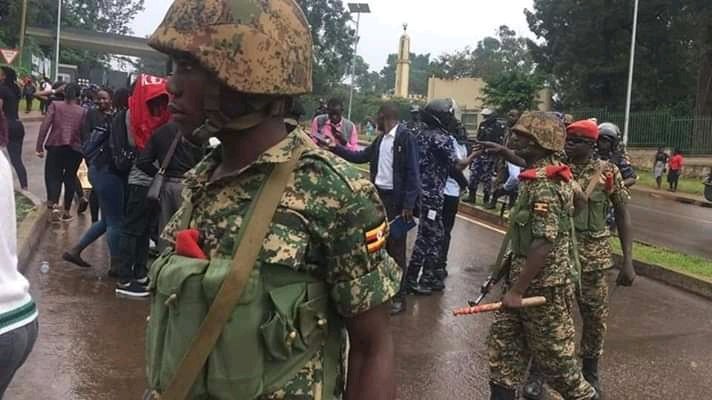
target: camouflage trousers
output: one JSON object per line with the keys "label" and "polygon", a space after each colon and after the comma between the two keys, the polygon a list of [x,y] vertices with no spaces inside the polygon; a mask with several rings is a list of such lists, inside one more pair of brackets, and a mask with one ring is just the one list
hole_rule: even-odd
{"label": "camouflage trousers", "polygon": [[437,268],[441,260],[441,255],[445,238],[445,232],[443,218],[443,203],[438,201],[429,203],[423,202],[421,206],[421,212],[418,229],[418,233],[410,263],[408,267],[406,281],[410,283],[414,283],[418,281],[418,277],[422,268],[423,274],[422,279],[427,281],[433,278],[435,269]]}
{"label": "camouflage trousers", "polygon": [[497,312],[488,337],[488,351],[491,382],[509,388],[516,389],[522,384],[527,373],[530,357],[536,362],[545,381],[566,400],[589,400],[594,396],[595,392],[592,386],[583,378],[576,355],[575,329],[573,315],[573,304],[575,300],[574,289],[572,285],[532,289],[528,290],[526,296],[544,296],[548,300],[544,306],[517,310],[506,310]]}
{"label": "camouflage trousers", "polygon": [[608,271],[602,270],[603,271],[584,272],[581,276],[581,288],[576,293],[579,308],[583,323],[581,346],[581,358],[599,358],[603,353],[604,338],[607,330],[607,320],[609,311],[608,302],[608,296],[609,290],[607,278]]}
{"label": "camouflage trousers", "polygon": [[481,182],[483,189],[483,193],[485,197],[489,198],[492,192],[494,183],[493,181],[496,171],[497,158],[493,155],[480,155],[470,166],[470,171],[471,173],[469,183],[470,194],[475,196]]}

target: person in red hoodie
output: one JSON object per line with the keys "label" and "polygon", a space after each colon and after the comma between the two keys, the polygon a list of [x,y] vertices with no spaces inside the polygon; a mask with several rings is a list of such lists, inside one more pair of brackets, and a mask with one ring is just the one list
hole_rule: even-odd
{"label": "person in red hoodie", "polygon": [[679,149],[675,149],[669,163],[668,181],[669,185],[669,191],[676,192],[678,188],[678,184],[681,173],[684,166],[684,158],[681,151]]}
{"label": "person in red hoodie", "polygon": [[[150,229],[153,216],[148,208],[146,198],[152,178],[133,164],[128,177],[126,212],[122,226],[119,242],[119,257],[112,261],[112,273],[119,278],[116,288],[116,294],[131,297],[146,297],[148,293],[147,263],[148,257]],[[137,155],[142,151],[152,135],[160,131],[170,118],[168,107],[169,98],[165,79],[143,74],[137,77],[129,104],[126,120],[128,142]]]}

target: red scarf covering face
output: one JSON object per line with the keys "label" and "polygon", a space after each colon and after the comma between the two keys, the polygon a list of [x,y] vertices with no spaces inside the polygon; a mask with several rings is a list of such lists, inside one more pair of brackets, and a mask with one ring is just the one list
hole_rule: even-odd
{"label": "red scarf covering face", "polygon": [[573,180],[573,174],[569,166],[561,164],[563,165],[550,165],[543,168],[525,170],[519,175],[519,179],[522,181],[542,179],[557,180],[562,180],[565,182],[569,182]]}
{"label": "red scarf covering face", "polygon": [[141,74],[137,79],[132,95],[129,99],[130,121],[133,131],[135,144],[138,150],[142,151],[149,139],[156,129],[160,127],[169,121],[170,117],[167,107],[162,108],[158,116],[153,116],[150,112],[148,104],[150,100],[163,96],[168,96],[167,85],[167,81],[162,78],[145,74]]}

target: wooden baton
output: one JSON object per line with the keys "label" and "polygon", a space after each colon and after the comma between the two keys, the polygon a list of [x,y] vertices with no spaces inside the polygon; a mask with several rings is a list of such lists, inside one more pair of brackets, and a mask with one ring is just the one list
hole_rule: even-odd
{"label": "wooden baton", "polygon": [[[497,311],[501,310],[503,306],[501,302],[497,302],[473,307],[466,307],[457,309],[453,311],[453,316],[464,316]],[[524,298],[522,301],[522,308],[533,307],[540,306],[546,304],[546,297],[532,297],[530,298]]]}

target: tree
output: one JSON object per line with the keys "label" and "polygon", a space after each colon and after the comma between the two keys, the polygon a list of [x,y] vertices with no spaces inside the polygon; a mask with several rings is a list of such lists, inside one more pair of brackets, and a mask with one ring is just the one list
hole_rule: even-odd
{"label": "tree", "polygon": [[516,32],[504,24],[498,28],[495,37],[487,37],[478,42],[477,47],[473,49],[469,47],[451,54],[444,54],[434,62],[435,73],[439,78],[456,79],[468,77],[476,77],[488,80],[495,78],[500,72],[519,72],[528,73],[533,70],[533,61],[529,52],[526,39],[517,36]]}
{"label": "tree", "polygon": [[314,69],[313,76],[315,93],[328,93],[333,90],[336,85],[340,84],[343,78],[347,74],[353,53],[353,45],[355,37],[355,32],[350,25],[352,21],[350,14],[345,9],[342,0],[298,0],[299,4],[304,11],[311,27],[314,46]]}
{"label": "tree", "polygon": [[[551,77],[550,82],[567,107],[590,107],[622,110],[625,103],[633,12],[633,3],[625,0],[535,0],[533,9],[525,11],[530,28],[540,40],[528,42],[539,71]],[[646,0],[640,7],[633,104],[634,109],[659,109],[690,110],[692,93],[696,83],[698,60],[694,50],[696,34],[690,20],[693,16],[685,2],[664,0]]]}
{"label": "tree", "polygon": [[502,72],[494,77],[486,81],[487,85],[483,92],[483,99],[485,103],[496,108],[499,112],[506,112],[513,109],[522,110],[530,110],[536,108],[537,104],[537,95],[543,86],[541,78],[533,74],[516,71]]}

